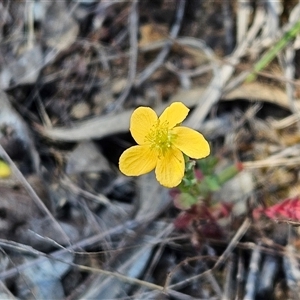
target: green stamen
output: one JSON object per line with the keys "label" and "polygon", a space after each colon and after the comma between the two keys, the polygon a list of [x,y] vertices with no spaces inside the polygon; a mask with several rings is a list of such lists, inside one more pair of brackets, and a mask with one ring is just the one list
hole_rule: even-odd
{"label": "green stamen", "polygon": [[165,154],[167,150],[171,148],[173,142],[176,137],[171,131],[168,127],[168,123],[169,122],[165,121],[161,125],[159,119],[156,124],[152,127],[149,133],[145,138],[145,142],[149,142],[150,144],[151,149],[156,149],[163,155]]}

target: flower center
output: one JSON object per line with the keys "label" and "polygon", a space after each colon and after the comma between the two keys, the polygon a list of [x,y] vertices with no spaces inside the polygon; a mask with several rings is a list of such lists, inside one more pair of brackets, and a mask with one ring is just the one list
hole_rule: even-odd
{"label": "flower center", "polygon": [[160,154],[164,155],[168,149],[170,149],[174,140],[175,136],[176,137],[168,127],[168,122],[166,121],[162,123],[158,120],[156,124],[154,124],[150,130],[149,134],[146,136],[145,141],[149,143],[152,150],[154,148],[158,150]]}

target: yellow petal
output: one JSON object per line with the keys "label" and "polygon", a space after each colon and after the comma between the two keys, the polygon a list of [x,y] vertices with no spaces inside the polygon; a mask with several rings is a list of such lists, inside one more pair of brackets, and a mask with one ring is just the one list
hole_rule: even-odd
{"label": "yellow petal", "polygon": [[155,151],[150,149],[147,145],[142,146],[138,145],[130,148],[124,151],[119,160],[119,168],[122,173],[128,176],[138,176],[147,173],[151,171],[155,168],[158,159],[158,155]]}
{"label": "yellow petal", "polygon": [[9,166],[9,165],[4,162],[0,160],[0,178],[6,178],[10,176],[11,174],[11,170]]}
{"label": "yellow petal", "polygon": [[159,118],[160,122],[161,123],[168,122],[168,128],[170,129],[180,123],[187,117],[189,110],[183,103],[179,102],[175,102],[165,109]]}
{"label": "yellow petal", "polygon": [[177,135],[173,142],[173,146],[177,147],[179,149],[185,154],[190,157],[196,159],[204,158],[210,154],[210,147],[203,135],[196,131],[186,127],[180,126],[172,129],[172,133]]}
{"label": "yellow petal", "polygon": [[184,175],[185,164],[183,155],[181,151],[175,148],[173,148],[166,152],[162,158],[158,160],[155,172],[156,173],[156,177],[160,184],[164,186],[169,188],[174,187],[180,184]]}
{"label": "yellow petal", "polygon": [[145,142],[145,138],[152,126],[156,123],[158,118],[155,112],[155,111],[148,107],[138,107],[133,113],[131,117],[130,126],[130,131],[133,137],[138,144],[144,144]]}

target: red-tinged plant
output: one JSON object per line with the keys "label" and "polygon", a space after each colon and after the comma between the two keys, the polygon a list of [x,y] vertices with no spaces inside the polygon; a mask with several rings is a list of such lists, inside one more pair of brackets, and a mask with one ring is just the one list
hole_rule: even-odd
{"label": "red-tinged plant", "polygon": [[188,227],[190,225],[195,222],[200,222],[204,220],[212,222],[216,221],[215,220],[208,210],[204,205],[193,205],[192,207],[185,211],[179,214],[179,216],[175,219],[174,224],[176,228],[180,229],[184,229]]}
{"label": "red-tinged plant", "polygon": [[263,214],[273,220],[281,220],[300,221],[300,199],[299,197],[295,197],[293,198],[289,198],[282,201],[281,202],[269,207],[265,208],[258,208],[253,211],[253,216],[256,220],[257,219]]}
{"label": "red-tinged plant", "polygon": [[194,246],[198,247],[202,244],[203,240],[208,238],[217,239],[223,238],[226,234],[219,222],[220,219],[228,217],[231,213],[233,205],[225,202],[221,198],[219,202],[213,202],[212,197],[213,193],[218,190],[228,181],[234,177],[243,170],[243,163],[238,163],[232,164],[221,170],[216,170],[217,164],[219,160],[217,157],[212,156],[198,161],[187,159],[186,161],[185,176],[182,182],[177,188],[170,191],[175,207],[182,211],[173,223],[177,229],[188,229],[192,231],[191,241]]}
{"label": "red-tinged plant", "polygon": [[191,227],[193,228],[205,238],[220,238],[223,236],[223,232],[218,224],[218,220],[229,215],[231,211],[232,205],[224,203],[222,203],[212,207],[208,207],[203,204],[194,205],[189,209],[179,214],[174,223],[175,227],[179,229],[185,229]]}
{"label": "red-tinged plant", "polygon": [[212,156],[198,161],[186,159],[185,176],[180,185],[171,191],[170,193],[174,200],[174,206],[181,210],[189,210],[194,205],[200,204],[204,202],[208,203],[212,193],[217,191],[228,181],[234,177],[243,170],[243,164],[239,162],[231,165],[218,172],[215,172],[215,168],[218,162],[218,158]]}

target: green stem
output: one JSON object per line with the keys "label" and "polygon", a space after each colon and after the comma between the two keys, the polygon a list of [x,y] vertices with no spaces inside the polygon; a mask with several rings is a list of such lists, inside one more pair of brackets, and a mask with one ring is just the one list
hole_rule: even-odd
{"label": "green stem", "polygon": [[252,73],[247,76],[246,81],[246,82],[250,82],[256,79],[256,73],[260,71],[268,65],[275,57],[290,41],[291,40],[296,37],[300,30],[300,21],[298,21],[289,31],[285,33],[283,37],[268,51],[263,55],[263,56],[255,65]]}

